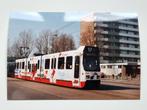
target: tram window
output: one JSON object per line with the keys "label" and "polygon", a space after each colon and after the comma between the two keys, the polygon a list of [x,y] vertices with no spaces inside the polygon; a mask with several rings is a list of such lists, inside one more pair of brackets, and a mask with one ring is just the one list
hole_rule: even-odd
{"label": "tram window", "polygon": [[29,66],[30,62],[28,60],[28,68],[29,70]]}
{"label": "tram window", "polygon": [[49,69],[50,63],[50,59],[45,59],[45,69]]}
{"label": "tram window", "polygon": [[56,67],[56,58],[53,58],[51,61],[51,69],[55,69]]}
{"label": "tram window", "polygon": [[24,62],[22,62],[22,69],[24,69]]}
{"label": "tram window", "polygon": [[53,69],[53,60],[52,58],[51,65],[51,69]]}
{"label": "tram window", "polygon": [[58,57],[58,69],[64,69],[64,57],[60,57],[59,59]]}
{"label": "tram window", "polygon": [[75,56],[75,67],[74,74],[74,78],[79,78],[79,73],[80,67],[79,63],[80,65],[80,57],[79,56]]}
{"label": "tram window", "polygon": [[54,70],[56,67],[56,58],[54,58]]}
{"label": "tram window", "polygon": [[31,71],[31,66],[30,62],[28,62],[28,67],[30,73]]}
{"label": "tram window", "polygon": [[21,69],[21,62],[19,62],[19,69]]}
{"label": "tram window", "polygon": [[66,58],[66,69],[72,69],[72,56],[70,56]]}
{"label": "tram window", "polygon": [[33,72],[33,64],[31,64],[31,66],[30,71]]}
{"label": "tram window", "polygon": [[36,65],[36,72],[37,70],[37,63]]}
{"label": "tram window", "polygon": [[121,68],[121,65],[118,65],[118,68]]}
{"label": "tram window", "polygon": [[17,61],[16,66],[17,70],[19,67],[19,63]]}
{"label": "tram window", "polygon": [[37,68],[37,64],[32,64],[31,67],[32,68],[32,72],[36,72],[37,70],[36,66]]}
{"label": "tram window", "polygon": [[39,69],[40,60],[38,60],[37,65],[37,69]]}

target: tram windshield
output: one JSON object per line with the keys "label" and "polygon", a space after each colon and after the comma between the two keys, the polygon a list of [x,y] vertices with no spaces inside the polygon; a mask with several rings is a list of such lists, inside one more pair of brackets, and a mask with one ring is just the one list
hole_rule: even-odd
{"label": "tram windshield", "polygon": [[83,58],[83,62],[84,70],[87,71],[99,71],[100,70],[99,63],[99,53],[98,48],[94,47],[87,47],[86,49],[85,47]]}
{"label": "tram windshield", "polygon": [[84,69],[87,71],[99,71],[99,62],[97,57],[95,56],[84,56],[83,61]]}

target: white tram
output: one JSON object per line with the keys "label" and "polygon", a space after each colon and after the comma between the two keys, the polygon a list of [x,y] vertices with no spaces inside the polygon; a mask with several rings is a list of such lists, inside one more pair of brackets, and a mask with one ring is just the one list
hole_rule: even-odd
{"label": "white tram", "polygon": [[49,54],[37,56],[26,58],[21,59],[17,59],[16,62],[15,77],[18,78],[35,81],[53,84],[64,86],[79,88],[83,88],[89,86],[98,86],[100,83],[100,72],[99,55],[99,51],[97,47],[87,46],[81,46],[76,50],[61,52],[59,53]]}

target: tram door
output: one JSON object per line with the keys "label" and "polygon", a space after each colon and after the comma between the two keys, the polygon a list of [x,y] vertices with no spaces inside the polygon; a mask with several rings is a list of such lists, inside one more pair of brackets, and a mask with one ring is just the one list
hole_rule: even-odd
{"label": "tram door", "polygon": [[79,56],[75,56],[75,60],[74,69],[74,77],[73,86],[78,86],[80,82],[79,80],[80,68],[80,57]]}

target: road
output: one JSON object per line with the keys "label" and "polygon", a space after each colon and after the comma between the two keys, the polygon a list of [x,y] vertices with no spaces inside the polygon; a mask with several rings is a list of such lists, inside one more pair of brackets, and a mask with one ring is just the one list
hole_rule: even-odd
{"label": "road", "polygon": [[41,83],[35,82],[12,78],[8,78],[8,83],[7,88],[8,86],[8,91],[7,96],[8,94],[8,100],[69,100],[104,100],[126,99],[140,99],[140,85],[138,80],[129,81],[125,81],[103,80],[101,86],[95,89],[79,89],[64,87],[52,85]]}

